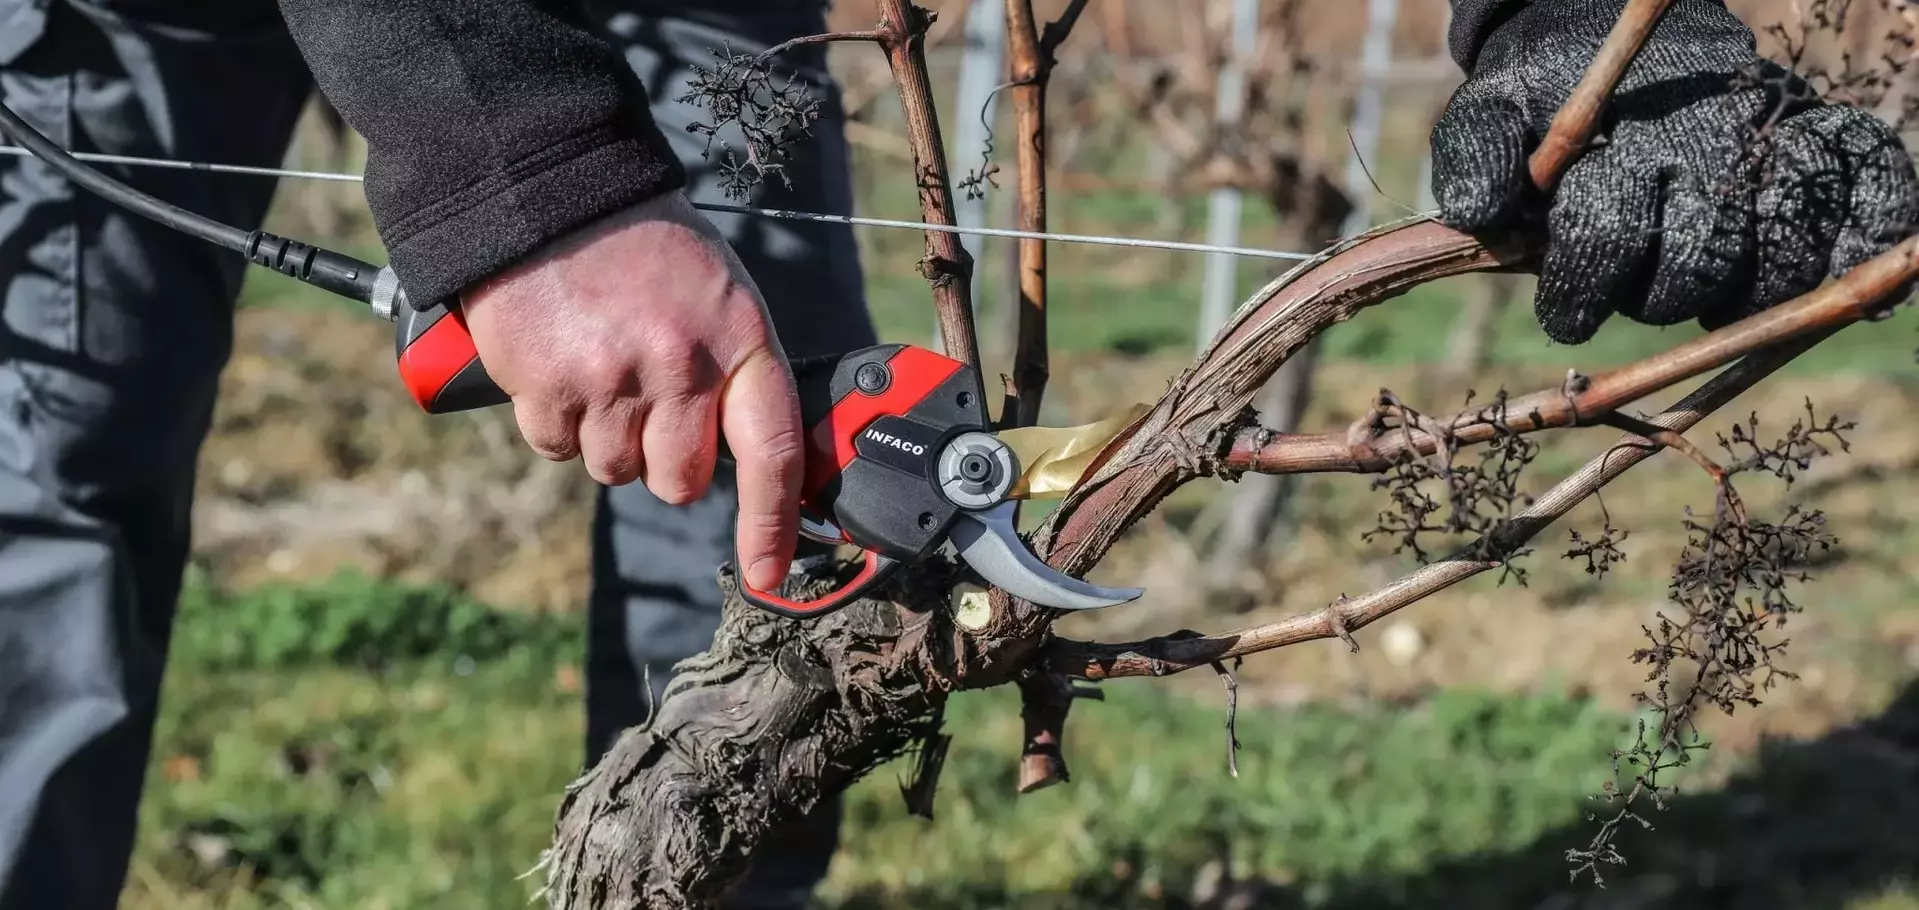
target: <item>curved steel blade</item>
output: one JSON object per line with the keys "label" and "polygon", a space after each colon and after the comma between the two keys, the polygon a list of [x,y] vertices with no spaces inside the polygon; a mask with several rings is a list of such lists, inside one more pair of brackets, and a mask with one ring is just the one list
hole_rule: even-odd
{"label": "curved steel blade", "polygon": [[1112,606],[1132,601],[1144,594],[1142,589],[1110,588],[1091,584],[1064,574],[1045,564],[1029,551],[1017,535],[1013,522],[1017,502],[1009,501],[980,512],[962,512],[949,537],[960,556],[990,584],[1027,601],[1063,610],[1084,610]]}

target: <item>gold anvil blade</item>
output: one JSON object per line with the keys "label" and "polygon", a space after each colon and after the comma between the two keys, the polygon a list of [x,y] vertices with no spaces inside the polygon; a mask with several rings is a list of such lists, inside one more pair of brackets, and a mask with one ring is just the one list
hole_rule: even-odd
{"label": "gold anvil blade", "polygon": [[1099,453],[1122,431],[1150,410],[1148,405],[1136,403],[1120,414],[1092,423],[1067,428],[1023,427],[1001,431],[996,436],[1015,453],[1021,473],[1009,495],[1011,499],[1032,499],[1062,496],[1076,485]]}

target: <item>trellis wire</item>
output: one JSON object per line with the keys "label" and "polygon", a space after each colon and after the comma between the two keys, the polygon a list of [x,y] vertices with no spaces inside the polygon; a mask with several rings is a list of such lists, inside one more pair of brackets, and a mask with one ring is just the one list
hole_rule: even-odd
{"label": "trellis wire", "polygon": [[[1153,249],[1295,261],[1311,260],[1319,254],[1137,238],[943,225],[912,221],[695,202],[694,207],[705,211],[766,218],[846,224],[853,226],[907,229],[1020,239],[1036,239],[1054,242]],[[93,153],[69,153],[78,160],[100,163],[178,169],[215,173],[345,182],[363,182],[362,175],[353,174],[227,165]],[[31,158],[32,154],[16,146],[0,145],[0,154]]]}

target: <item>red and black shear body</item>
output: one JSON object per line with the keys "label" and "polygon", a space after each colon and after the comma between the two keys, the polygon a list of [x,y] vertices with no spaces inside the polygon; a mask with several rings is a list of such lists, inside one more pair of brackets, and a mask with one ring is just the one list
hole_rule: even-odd
{"label": "red and black shear body", "polygon": [[[863,551],[864,567],[851,581],[823,597],[801,601],[754,589],[741,579],[742,596],[757,607],[791,617],[819,616],[841,608],[889,580],[902,564],[920,562],[943,543],[961,509],[937,491],[936,462],[945,444],[959,433],[989,430],[979,373],[960,362],[914,345],[886,344],[828,357],[792,361],[806,434],[800,507],[803,516],[832,523],[838,539]],[[486,373],[459,312],[437,307],[423,312],[407,308],[396,313],[396,351],[400,376],[417,403],[432,414],[504,404],[508,398]],[[731,460],[722,441],[721,458]]]}
{"label": "red and black shear body", "polygon": [[919,347],[887,343],[821,361],[794,363],[805,427],[805,472],[800,499],[803,513],[830,521],[841,533],[840,540],[862,549],[866,561],[860,573],[845,585],[817,599],[797,602],[741,584],[742,595],[757,607],[792,617],[818,616],[839,609],[888,580],[902,563],[919,563],[945,542],[961,508],[940,493],[935,468],[945,445],[960,433],[989,430],[979,373],[960,362]]}

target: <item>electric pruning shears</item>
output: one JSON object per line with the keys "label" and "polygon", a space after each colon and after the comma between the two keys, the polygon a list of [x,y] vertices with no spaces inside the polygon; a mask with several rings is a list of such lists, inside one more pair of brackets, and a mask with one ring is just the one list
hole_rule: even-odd
{"label": "electric pruning shears", "polygon": [[[1136,600],[1144,591],[1097,586],[1052,569],[1025,547],[1013,525],[1024,471],[1017,453],[990,427],[979,370],[919,346],[884,344],[829,357],[789,361],[798,386],[805,440],[799,519],[803,536],[826,544],[849,544],[863,552],[864,566],[852,580],[815,600],[792,600],[740,583],[744,599],[762,609],[790,617],[816,617],[836,611],[885,583],[902,566],[923,561],[947,543],[987,583],[1035,604],[1066,610],[1093,609]],[[151,197],[80,163],[0,103],[0,131],[76,183],[137,214],[243,254],[251,262],[366,305],[394,324],[398,374],[414,400],[426,413],[441,414],[494,406],[511,400],[487,375],[459,309],[440,305],[416,311],[393,271],[340,253],[261,231],[243,231]],[[722,440],[720,458],[731,460]]]}

